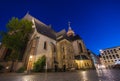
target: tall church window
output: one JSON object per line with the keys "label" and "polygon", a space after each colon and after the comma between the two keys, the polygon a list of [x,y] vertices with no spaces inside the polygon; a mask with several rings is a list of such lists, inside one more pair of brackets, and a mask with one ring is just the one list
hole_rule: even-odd
{"label": "tall church window", "polygon": [[34,38],[32,47],[35,47],[36,45],[36,40]]}
{"label": "tall church window", "polygon": [[44,48],[46,51],[47,47],[47,42],[45,40],[44,44]]}
{"label": "tall church window", "polygon": [[52,46],[50,47],[52,47],[52,51],[55,52],[56,52],[56,48],[53,42],[50,42]]}
{"label": "tall church window", "polygon": [[62,46],[62,51],[64,54],[64,46]]}
{"label": "tall church window", "polygon": [[65,55],[63,55],[63,59],[65,59]]}
{"label": "tall church window", "polygon": [[79,43],[79,46],[80,52],[83,52],[81,43]]}
{"label": "tall church window", "polygon": [[53,52],[56,52],[56,49],[54,43],[53,46]]}

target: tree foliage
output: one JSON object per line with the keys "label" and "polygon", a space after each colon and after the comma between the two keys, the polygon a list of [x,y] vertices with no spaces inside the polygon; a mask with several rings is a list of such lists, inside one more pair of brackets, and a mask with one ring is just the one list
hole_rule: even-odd
{"label": "tree foliage", "polygon": [[29,37],[32,31],[32,22],[31,22],[27,20],[22,19],[20,20],[17,18],[13,17],[8,23],[6,27],[7,27],[7,32],[3,32],[1,33],[2,37],[2,44],[9,49],[13,51],[12,52],[10,56],[9,54],[9,59],[17,59],[19,55],[23,49],[26,45],[29,39]]}
{"label": "tree foliage", "polygon": [[40,72],[44,70],[44,66],[46,65],[46,59],[45,55],[43,56],[36,61],[33,66],[33,71],[38,72]]}

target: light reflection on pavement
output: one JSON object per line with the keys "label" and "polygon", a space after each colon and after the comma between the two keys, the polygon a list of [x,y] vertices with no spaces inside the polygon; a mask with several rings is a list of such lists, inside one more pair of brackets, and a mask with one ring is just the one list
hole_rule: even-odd
{"label": "light reflection on pavement", "polygon": [[28,75],[24,74],[15,74],[17,73],[9,74],[0,74],[0,81],[120,81],[120,77],[119,73],[120,75],[120,70],[114,70],[104,69],[100,70],[96,69],[98,70],[79,71],[71,72],[64,72],[48,73],[36,73],[32,74],[34,73]]}

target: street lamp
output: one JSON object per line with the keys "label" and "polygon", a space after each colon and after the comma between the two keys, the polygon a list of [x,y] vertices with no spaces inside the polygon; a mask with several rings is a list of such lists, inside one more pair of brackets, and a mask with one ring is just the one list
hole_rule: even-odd
{"label": "street lamp", "polygon": [[34,58],[32,57],[34,56],[30,55],[30,59]]}
{"label": "street lamp", "polygon": [[28,71],[30,74],[30,72],[32,68],[32,61],[33,55],[30,55],[29,60],[29,67]]}

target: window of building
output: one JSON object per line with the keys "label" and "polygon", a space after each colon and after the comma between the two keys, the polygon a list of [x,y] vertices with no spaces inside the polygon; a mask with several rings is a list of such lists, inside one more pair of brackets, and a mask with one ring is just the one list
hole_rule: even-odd
{"label": "window of building", "polygon": [[105,56],[103,56],[104,61],[105,60]]}
{"label": "window of building", "polygon": [[79,45],[80,52],[83,52],[82,46],[80,42]]}
{"label": "window of building", "polygon": [[108,59],[108,56],[105,57]]}
{"label": "window of building", "polygon": [[56,52],[56,48],[54,44],[55,43],[52,43],[53,47],[53,52]]}
{"label": "window of building", "polygon": [[63,59],[65,59],[65,55],[63,55]]}
{"label": "window of building", "polygon": [[109,58],[112,59],[112,57],[113,56],[109,55]]}
{"label": "window of building", "polygon": [[116,59],[115,61],[117,61]]}
{"label": "window of building", "polygon": [[107,50],[107,53],[110,54],[109,50]]}
{"label": "window of building", "polygon": [[104,61],[105,63],[107,62],[105,61]]}
{"label": "window of building", "polygon": [[44,44],[44,48],[46,51],[47,47],[47,42],[45,40]]}
{"label": "window of building", "polygon": [[110,51],[113,55],[113,51],[111,50]]}
{"label": "window of building", "polygon": [[116,59],[115,55],[113,55],[113,58]]}
{"label": "window of building", "polygon": [[117,53],[116,49],[114,49],[114,52]]}
{"label": "window of building", "polygon": [[104,52],[106,56],[106,51],[104,51]]}
{"label": "window of building", "polygon": [[112,60],[111,60],[112,62],[114,61]]}
{"label": "window of building", "polygon": [[30,51],[31,56],[33,53],[34,55],[34,49],[33,47]]}
{"label": "window of building", "polygon": [[104,53],[100,53],[103,55],[104,55]]}
{"label": "window of building", "polygon": [[119,56],[120,55],[116,54],[116,57],[119,58]]}
{"label": "window of building", "polygon": [[62,46],[62,51],[64,54],[64,46]]}

